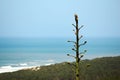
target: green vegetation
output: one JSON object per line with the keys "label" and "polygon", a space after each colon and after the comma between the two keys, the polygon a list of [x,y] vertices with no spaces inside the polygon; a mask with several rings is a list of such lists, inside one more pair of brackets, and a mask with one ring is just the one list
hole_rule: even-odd
{"label": "green vegetation", "polygon": [[74,67],[75,68],[75,72],[76,76],[75,74],[76,78],[75,80],[79,80],[80,79],[80,75],[82,74],[80,74],[79,65],[80,67],[79,63],[81,59],[84,55],[84,54],[86,51],[85,49],[84,52],[79,52],[79,48],[83,45],[84,45],[88,42],[87,41],[83,42],[85,43],[79,44],[80,39],[84,36],[80,35],[82,36],[79,36],[79,32],[80,30],[83,26],[83,24],[80,28],[78,25],[78,16],[79,15],[75,14],[75,19],[76,25],[72,24],[75,28],[75,30],[72,30],[75,32],[76,40],[77,41],[67,41],[70,42],[74,43],[74,48],[71,49],[76,52],[76,56],[75,56],[68,54],[66,55],[74,57],[76,60]]}
{"label": "green vegetation", "polygon": [[[81,60],[80,64],[83,64],[79,67],[80,71],[81,75],[80,74],[80,79],[83,80],[120,80],[120,56],[116,57],[108,57],[98,58],[91,60]],[[43,66],[39,68],[41,69],[37,71],[29,70],[23,70],[15,72],[9,73],[4,73],[0,74],[0,80],[75,80],[75,74],[72,69],[72,68],[68,63],[64,62],[65,63],[61,63],[48,66]],[[91,64],[91,66],[90,67],[86,67],[90,65],[85,66],[87,65],[85,64]],[[75,64],[75,62],[70,63],[73,64]]]}

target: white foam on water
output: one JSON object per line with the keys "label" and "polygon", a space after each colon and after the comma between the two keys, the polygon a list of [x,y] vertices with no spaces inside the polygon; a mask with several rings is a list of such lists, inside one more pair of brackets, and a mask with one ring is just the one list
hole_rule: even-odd
{"label": "white foam on water", "polygon": [[40,66],[47,66],[53,64],[55,64],[54,60],[50,59],[41,61],[37,60],[39,61],[34,61],[25,63],[11,64],[10,65],[2,66],[0,68],[0,73],[12,72],[16,71],[23,70],[35,67]]}
{"label": "white foam on water", "polygon": [[24,69],[32,68],[34,66],[28,66],[24,67],[26,66],[21,67],[17,67],[7,66],[4,66],[0,67],[0,73],[11,72],[12,72]]}
{"label": "white foam on water", "polygon": [[46,63],[45,66],[49,66],[50,65],[55,63]]}
{"label": "white foam on water", "polygon": [[21,63],[20,66],[27,66],[29,64],[25,63]]}

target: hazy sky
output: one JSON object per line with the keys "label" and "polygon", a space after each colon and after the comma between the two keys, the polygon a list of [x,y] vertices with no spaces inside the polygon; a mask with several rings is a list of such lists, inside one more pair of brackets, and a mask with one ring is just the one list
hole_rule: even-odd
{"label": "hazy sky", "polygon": [[73,36],[73,31],[72,31],[74,27],[71,24],[75,23],[74,19],[74,15],[76,12],[79,16],[79,25],[83,25],[85,26],[82,30],[81,32],[84,36],[89,37],[120,37],[120,0],[0,0],[0,37],[68,37]]}

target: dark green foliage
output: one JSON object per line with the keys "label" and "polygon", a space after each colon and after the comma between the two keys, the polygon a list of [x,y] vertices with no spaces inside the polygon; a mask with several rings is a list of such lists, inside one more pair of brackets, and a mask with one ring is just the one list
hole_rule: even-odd
{"label": "dark green foliage", "polygon": [[[79,63],[81,64],[80,69],[80,74],[81,72],[80,79],[83,80],[120,80],[120,56],[116,57],[110,57],[98,58],[91,60],[83,60]],[[23,70],[15,72],[10,73],[6,73],[0,74],[0,80],[73,80],[75,79],[75,75],[74,71],[73,71],[71,66],[65,62],[64,63],[56,64],[48,66],[42,66],[40,70],[36,71],[28,70]],[[75,64],[75,62],[74,62],[70,64]],[[90,65],[88,68],[87,66],[90,64]]]}

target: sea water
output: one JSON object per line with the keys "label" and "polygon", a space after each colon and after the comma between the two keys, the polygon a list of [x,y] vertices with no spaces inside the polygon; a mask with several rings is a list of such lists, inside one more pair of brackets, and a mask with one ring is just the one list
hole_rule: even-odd
{"label": "sea water", "polygon": [[[68,43],[67,40],[75,40],[72,38],[0,38],[0,73],[6,72],[10,72],[15,71],[26,68],[28,68],[36,66],[40,66],[47,65],[64,62],[70,62],[74,61],[74,58],[70,57],[69,58],[66,54],[76,55],[75,54],[75,52],[70,49],[74,48],[74,47],[72,43]],[[86,39],[88,43],[84,46],[81,46],[80,48],[80,52],[87,50],[87,53],[85,54],[83,59],[91,59],[99,57],[110,56],[119,56],[120,54],[120,38],[85,38],[81,40],[80,43],[84,42]]]}

